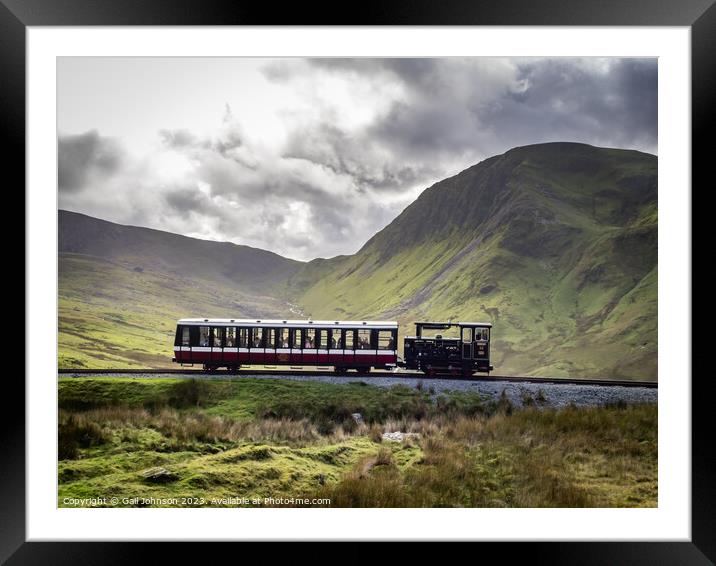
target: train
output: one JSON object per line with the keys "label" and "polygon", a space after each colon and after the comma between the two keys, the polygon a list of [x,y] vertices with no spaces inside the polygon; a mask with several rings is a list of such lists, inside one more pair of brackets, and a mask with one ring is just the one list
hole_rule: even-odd
{"label": "train", "polygon": [[[415,322],[415,335],[403,336],[403,359],[398,354],[398,340],[399,324],[395,321],[353,321],[285,320],[188,318],[177,320],[172,362],[185,366],[201,365],[205,371],[215,371],[223,368],[237,373],[241,367],[250,365],[303,367],[307,366],[330,367],[340,375],[352,369],[365,374],[373,370],[394,370],[400,368],[419,371],[429,375],[443,373],[472,375],[476,372],[488,373],[493,370],[490,360],[490,337],[492,324],[483,322]],[[441,333],[455,328],[457,336],[446,337]]]}

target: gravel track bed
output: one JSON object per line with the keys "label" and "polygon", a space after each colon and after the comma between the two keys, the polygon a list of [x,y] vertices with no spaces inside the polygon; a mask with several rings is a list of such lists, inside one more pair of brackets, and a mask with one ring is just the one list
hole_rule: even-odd
{"label": "gravel track bed", "polygon": [[[421,383],[423,390],[432,392],[436,395],[450,391],[476,392],[493,397],[499,397],[503,391],[514,405],[522,407],[524,395],[534,398],[541,392],[546,401],[537,405],[558,408],[573,404],[578,407],[595,406],[619,402],[632,403],[658,403],[658,390],[653,388],[570,384],[536,383],[518,383],[502,381],[478,381],[424,378],[418,377],[348,376],[312,376],[289,374],[277,375],[243,374],[239,376],[219,375],[204,375],[202,379],[277,379],[301,381],[316,381],[334,384],[343,384],[351,382],[361,382],[380,387],[391,387],[397,385],[416,387]],[[190,378],[195,376],[170,374],[109,374],[100,377],[127,377],[152,379],[166,377],[181,377]],[[81,374],[63,374],[62,377],[89,377]]]}

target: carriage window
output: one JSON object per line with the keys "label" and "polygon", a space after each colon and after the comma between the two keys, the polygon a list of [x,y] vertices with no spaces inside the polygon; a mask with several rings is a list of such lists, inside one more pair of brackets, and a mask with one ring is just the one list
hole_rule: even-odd
{"label": "carriage window", "polygon": [[465,327],[467,328],[462,328],[462,342],[464,343],[468,343],[472,342],[472,328],[469,328]]}
{"label": "carriage window", "polygon": [[232,348],[236,347],[236,327],[227,327],[225,330],[225,347]]}
{"label": "carriage window", "polygon": [[341,330],[337,329],[331,329],[330,331],[331,337],[330,342],[331,348],[336,349],[343,349],[343,341],[341,335]]}
{"label": "carriage window", "polygon": [[276,348],[290,348],[288,328],[281,328],[275,330],[277,338],[276,339]]}
{"label": "carriage window", "polygon": [[181,346],[185,346],[186,347],[190,346],[190,327],[186,326],[185,325],[182,329],[181,340]]}
{"label": "carriage window", "polygon": [[389,330],[380,330],[378,333],[378,349],[391,350],[395,349],[395,341],[393,336],[393,332]]}
{"label": "carriage window", "polygon": [[239,328],[238,330],[237,328],[238,347],[243,348],[247,348],[248,341],[247,340],[247,329],[245,328]]}
{"label": "carriage window", "polygon": [[272,328],[265,328],[264,331],[264,337],[266,348],[276,348],[276,329]]}
{"label": "carriage window", "polygon": [[294,329],[291,331],[292,335],[291,347],[295,349],[300,349],[302,346],[302,329]]}
{"label": "carriage window", "polygon": [[313,329],[304,329],[303,334],[304,332],[304,348],[309,349],[313,349],[317,347],[316,342],[316,331]]}
{"label": "carriage window", "polygon": [[344,330],[344,349],[350,350],[354,350],[354,330]]}
{"label": "carriage window", "polygon": [[356,349],[370,349],[371,347],[370,341],[371,337],[371,331],[368,329],[359,329],[357,332],[357,336]]}
{"label": "carriage window", "polygon": [[489,338],[489,329],[487,328],[483,328],[481,329],[476,329],[476,333],[475,338],[477,340],[487,341]]}
{"label": "carriage window", "polygon": [[263,328],[251,328],[251,346],[249,347],[256,348],[261,348],[263,343]]}
{"label": "carriage window", "polygon": [[223,343],[224,329],[223,327],[213,327],[212,332],[213,341],[212,343],[213,347],[219,348],[223,347]]}
{"label": "carriage window", "polygon": [[210,344],[209,340],[210,338],[210,327],[206,326],[199,326],[199,338],[198,345],[201,347],[208,347]]}

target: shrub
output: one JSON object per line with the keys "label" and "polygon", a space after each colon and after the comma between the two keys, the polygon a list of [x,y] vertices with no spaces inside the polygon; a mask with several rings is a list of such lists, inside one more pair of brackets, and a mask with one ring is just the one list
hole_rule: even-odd
{"label": "shrub", "polygon": [[374,466],[388,466],[393,464],[393,454],[392,450],[388,447],[382,446],[375,458]]}
{"label": "shrub", "polygon": [[512,403],[506,393],[504,388],[496,405],[496,412],[500,414],[511,415],[514,408]]}
{"label": "shrub", "polygon": [[209,399],[210,387],[206,381],[193,379],[184,380],[172,385],[167,395],[169,405],[177,408],[194,407],[206,405]]}
{"label": "shrub", "polygon": [[382,443],[382,436],[383,432],[382,427],[374,423],[369,427],[369,436],[373,442],[378,443]]}

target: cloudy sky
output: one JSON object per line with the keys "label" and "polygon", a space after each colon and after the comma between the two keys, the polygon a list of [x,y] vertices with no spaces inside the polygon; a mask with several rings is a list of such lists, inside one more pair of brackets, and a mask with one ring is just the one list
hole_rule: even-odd
{"label": "cloudy sky", "polygon": [[655,59],[589,59],[469,58],[413,59],[102,58],[58,58],[58,174],[60,207],[121,223],[151,227],[205,239],[224,240],[266,249],[301,260],[356,252],[375,232],[385,226],[431,184],[512,147],[550,141],[572,141],[657,153],[657,63]]}

